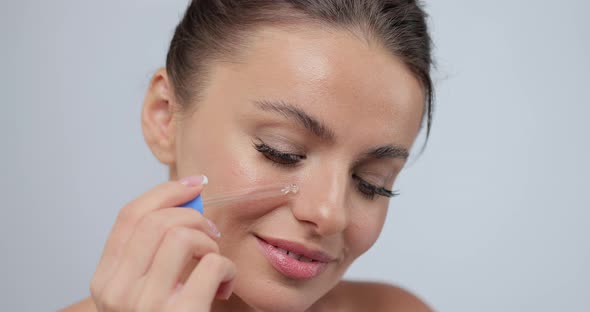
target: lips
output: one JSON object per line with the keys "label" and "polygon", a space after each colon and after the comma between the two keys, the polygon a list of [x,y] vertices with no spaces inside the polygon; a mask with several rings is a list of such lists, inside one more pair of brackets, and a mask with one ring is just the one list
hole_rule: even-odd
{"label": "lips", "polygon": [[301,280],[314,278],[321,274],[327,268],[327,264],[335,259],[335,258],[322,251],[310,249],[298,243],[277,239],[256,237],[262,252],[273,267],[288,278]]}

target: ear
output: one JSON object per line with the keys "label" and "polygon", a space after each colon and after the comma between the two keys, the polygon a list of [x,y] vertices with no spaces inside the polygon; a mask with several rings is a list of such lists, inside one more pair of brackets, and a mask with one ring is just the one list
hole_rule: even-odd
{"label": "ear", "polygon": [[144,100],[141,118],[142,120],[142,129],[145,141],[156,158],[162,163],[170,166],[174,165],[176,161],[175,144],[176,130],[175,115],[177,111],[178,104],[175,99],[170,82],[165,68],[160,68],[154,75],[151,81]]}

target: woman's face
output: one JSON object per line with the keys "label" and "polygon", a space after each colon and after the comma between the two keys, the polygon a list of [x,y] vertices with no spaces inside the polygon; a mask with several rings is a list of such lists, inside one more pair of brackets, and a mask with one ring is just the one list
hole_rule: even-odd
{"label": "woman's face", "polygon": [[[199,174],[208,175],[209,183],[202,196],[279,182],[298,184],[300,190],[297,195],[273,202],[249,202],[217,209],[205,209],[205,216],[215,222],[221,232],[220,245],[222,254],[235,262],[238,272],[233,298],[264,310],[304,310],[337,284],[351,263],[372,246],[380,234],[388,208],[388,199],[383,191],[372,192],[376,189],[391,189],[419,130],[423,108],[423,92],[417,80],[400,61],[375,42],[369,42],[347,31],[310,28],[295,30],[265,28],[256,32],[247,46],[232,62],[216,62],[207,74],[204,88],[195,110],[184,114],[176,126],[174,160],[170,162],[173,178]],[[295,250],[314,259],[293,259],[274,246]]]}

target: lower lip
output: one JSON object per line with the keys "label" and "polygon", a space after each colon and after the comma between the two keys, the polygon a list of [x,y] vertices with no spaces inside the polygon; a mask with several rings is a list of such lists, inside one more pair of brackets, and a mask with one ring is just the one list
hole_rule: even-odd
{"label": "lower lip", "polygon": [[287,277],[292,279],[303,280],[310,279],[318,276],[326,269],[327,263],[314,261],[312,262],[303,262],[288,256],[276,247],[269,244],[260,238],[256,237],[263,253],[275,269]]}

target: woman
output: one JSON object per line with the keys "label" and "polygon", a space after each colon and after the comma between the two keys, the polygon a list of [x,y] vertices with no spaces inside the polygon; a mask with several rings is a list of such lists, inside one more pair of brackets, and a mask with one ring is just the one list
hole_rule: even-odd
{"label": "woman", "polygon": [[[342,276],[353,261],[369,249],[378,238],[384,222],[395,178],[403,167],[423,122],[429,131],[431,115],[430,42],[423,10],[415,1],[291,0],[192,0],[172,39],[165,69],[156,72],[146,94],[141,121],[146,142],[157,159],[169,167],[170,181],[151,189],[121,209],[91,283],[91,297],[66,309],[71,311],[430,311],[426,305],[410,293],[390,285],[341,281]],[[212,194],[286,182],[298,185],[299,193],[280,202],[255,202],[199,212],[179,206],[201,194]]]}

